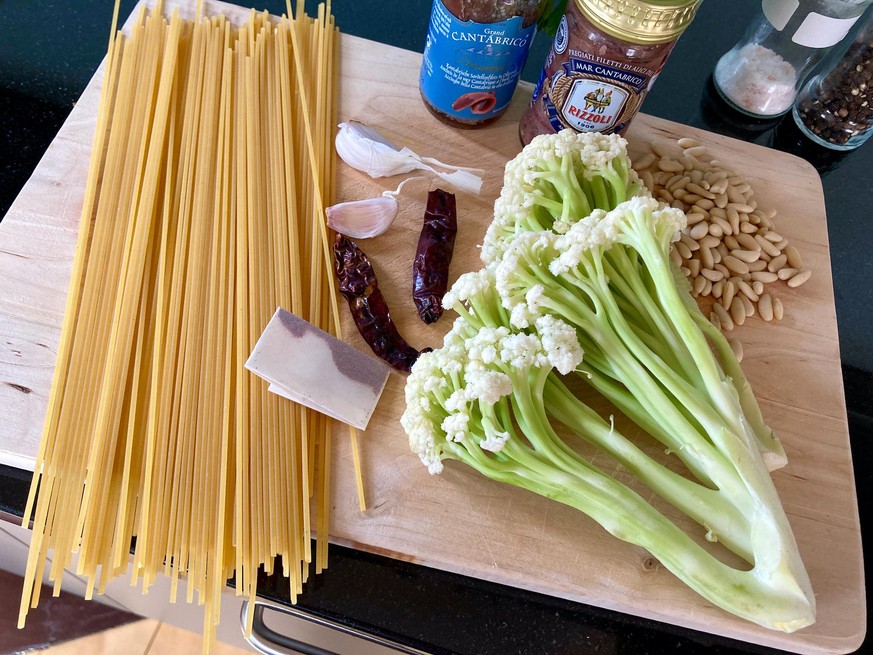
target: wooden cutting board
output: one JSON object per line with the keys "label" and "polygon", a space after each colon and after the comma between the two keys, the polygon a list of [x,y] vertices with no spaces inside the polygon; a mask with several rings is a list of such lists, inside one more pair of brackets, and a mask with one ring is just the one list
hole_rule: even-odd
{"label": "wooden cutting board", "polygon": [[[745,345],[744,367],[761,402],[765,417],[781,437],[791,463],[773,475],[818,597],[818,623],[793,635],[771,632],[728,615],[702,600],[639,549],[614,539],[581,513],[527,492],[494,483],[452,462],[441,476],[432,477],[409,450],[398,419],[403,409],[404,376],[392,374],[380,405],[361,441],[368,511],[358,512],[346,429],[336,426],[332,541],[372,552],[751,642],[803,653],[844,653],[856,649],[865,635],[866,610],[859,522],[843,394],[822,187],[813,167],[793,156],[643,115],[636,119],[628,136],[632,153],[642,152],[653,139],[693,136],[717,153],[718,158],[751,179],[760,206],[777,208],[777,229],[799,247],[814,278],[796,291],[781,285],[776,292],[786,306],[786,319],[775,325],[752,318],[733,334]],[[99,70],[5,219],[0,224],[0,462],[32,469],[44,415],[68,284],[102,76]],[[458,196],[460,227],[451,277],[479,267],[478,248],[500,189],[504,163],[520,150],[516,124],[527,102],[529,89],[520,90],[507,116],[493,126],[473,131],[454,130],[432,118],[420,101],[417,84],[421,55],[345,35],[342,40],[341,118],[365,121],[399,144],[446,162],[487,169],[482,197]],[[453,317],[447,316],[431,327],[420,323],[410,298],[411,270],[428,183],[419,181],[404,189],[401,214],[387,235],[360,243],[372,259],[394,317],[409,341],[417,347],[438,346]],[[338,201],[372,197],[397,185],[399,179],[373,180],[340,164]],[[343,328],[348,342],[369,353],[346,315]],[[245,10],[211,1],[207,6],[244,18]]]}

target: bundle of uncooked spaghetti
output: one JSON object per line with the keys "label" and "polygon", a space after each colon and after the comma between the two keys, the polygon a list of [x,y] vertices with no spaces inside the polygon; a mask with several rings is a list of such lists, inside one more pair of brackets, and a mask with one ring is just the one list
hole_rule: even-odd
{"label": "bundle of uncooked spaghetti", "polygon": [[132,580],[147,590],[161,570],[172,579],[172,601],[180,578],[185,575],[188,600],[205,604],[205,649],[212,647],[224,583],[235,573],[237,592],[253,599],[258,569],[271,573],[278,557],[295,599],[310,569],[312,522],[317,533],[316,572],[326,566],[331,428],[327,418],[267,392],[266,385],[243,369],[243,363],[278,305],[337,335],[339,327],[323,208],[332,196],[338,33],[328,5],[320,5],[316,19],[306,16],[299,0],[293,19],[252,12],[240,27],[224,16],[202,17],[201,6],[172,9],[159,0],[154,8],[142,10],[127,32],[112,32],[71,284],[48,410],[25,520],[34,519],[20,618],[37,602],[49,550],[54,552],[49,575],[58,593],[64,569],[78,556],[76,571],[88,578],[87,597],[129,568],[134,537]]}

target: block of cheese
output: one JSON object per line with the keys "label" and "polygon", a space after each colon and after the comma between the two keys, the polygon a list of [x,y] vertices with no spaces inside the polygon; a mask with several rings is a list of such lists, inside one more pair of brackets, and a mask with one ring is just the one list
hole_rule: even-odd
{"label": "block of cheese", "polygon": [[365,429],[382,393],[390,371],[386,365],[279,307],[265,329],[246,363],[246,368],[270,383],[270,391],[316,410],[359,429]]}

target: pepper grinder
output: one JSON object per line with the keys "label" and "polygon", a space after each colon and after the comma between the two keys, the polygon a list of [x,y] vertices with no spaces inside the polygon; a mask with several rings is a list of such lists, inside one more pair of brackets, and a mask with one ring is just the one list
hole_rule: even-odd
{"label": "pepper grinder", "polygon": [[786,113],[792,106],[808,71],[822,58],[829,48],[842,40],[871,0],[762,0],[761,9],[744,36],[731,50],[721,57],[715,68],[713,79],[719,95],[730,105],[742,113],[758,118],[773,118]]}
{"label": "pepper grinder", "polygon": [[810,78],[801,91],[792,112],[795,123],[808,138],[818,144],[834,150],[850,150],[858,147],[873,134],[873,27],[873,9],[867,11],[847,47],[833,50],[823,62],[819,73]]}

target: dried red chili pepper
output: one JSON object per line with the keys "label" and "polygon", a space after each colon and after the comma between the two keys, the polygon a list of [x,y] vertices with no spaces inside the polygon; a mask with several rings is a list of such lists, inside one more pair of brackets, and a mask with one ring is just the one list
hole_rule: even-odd
{"label": "dried red chili pepper", "polygon": [[337,234],[334,246],[335,268],[341,294],[347,299],[351,313],[360,334],[375,354],[397,369],[408,372],[421,353],[410,345],[400,335],[390,315],[389,309],[382,293],[379,289],[375,272],[368,257],[354,242],[341,234]]}
{"label": "dried red chili pepper", "polygon": [[424,322],[429,324],[437,321],[443,312],[442,299],[448,288],[449,266],[452,258],[455,238],[457,231],[457,219],[455,195],[438,189],[429,193],[422,231],[413,265],[413,298],[420,316]]}

